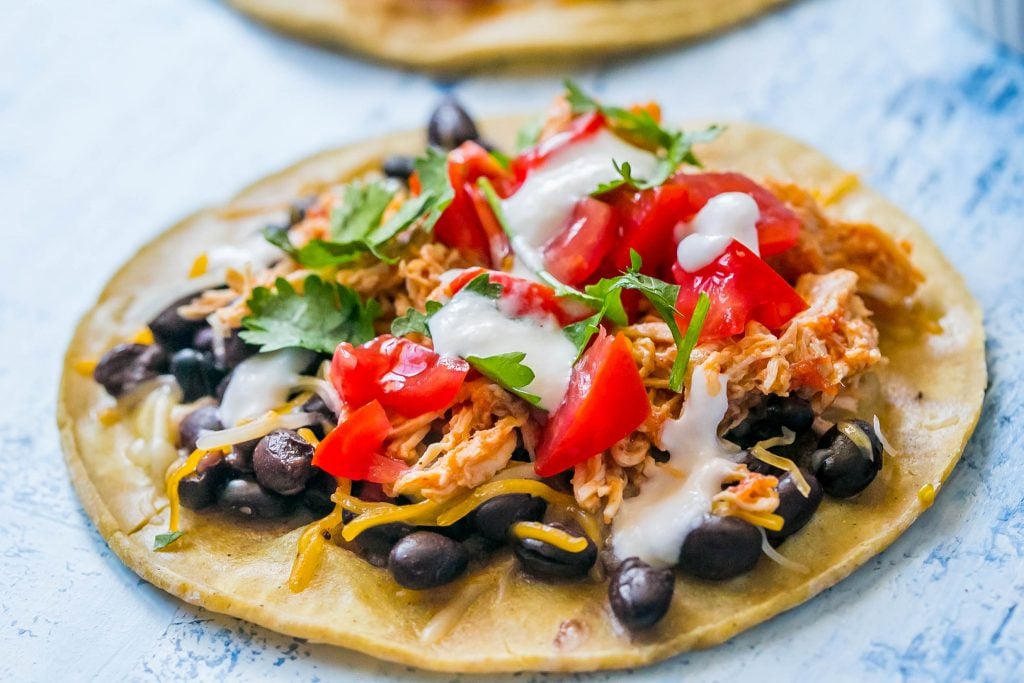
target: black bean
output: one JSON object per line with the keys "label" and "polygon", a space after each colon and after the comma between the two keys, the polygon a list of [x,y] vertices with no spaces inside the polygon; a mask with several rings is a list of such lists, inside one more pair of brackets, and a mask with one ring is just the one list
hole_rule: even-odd
{"label": "black bean", "polygon": [[388,565],[390,552],[397,541],[417,530],[415,527],[401,522],[393,522],[369,528],[361,533],[356,539],[356,543],[363,558],[373,566],[384,567]]}
{"label": "black bean", "polygon": [[583,533],[554,522],[551,526],[566,531],[574,536],[586,538],[587,546],[583,551],[575,553],[558,548],[545,542],[534,539],[518,539],[512,548],[522,568],[529,574],[543,578],[577,578],[586,575],[597,559],[597,548],[593,541]]}
{"label": "black bean", "polygon": [[839,422],[823,435],[819,443],[819,449],[812,455],[811,466],[826,494],[837,498],[847,498],[862,492],[875,478],[882,467],[882,444],[869,423],[861,420]]}
{"label": "black bean", "polygon": [[542,498],[531,496],[527,494],[505,494],[493,498],[480,505],[472,515],[473,523],[477,531],[483,536],[493,541],[501,542],[507,540],[510,528],[514,523],[522,521],[537,521],[541,520],[548,504]]}
{"label": "black bean", "polygon": [[[219,490],[225,480],[228,471],[218,454],[210,453],[202,459],[196,471],[181,479],[178,486],[179,498],[182,505],[190,509],[202,509],[216,502]],[[215,456],[212,460],[208,458]]]}
{"label": "black bean", "polygon": [[633,557],[625,560],[613,571],[609,578],[609,601],[613,612],[621,623],[631,630],[640,630],[648,628],[662,619],[667,612],[673,595],[675,580],[671,569],[655,569],[637,558]]}
{"label": "black bean", "polygon": [[682,571],[702,579],[721,580],[732,578],[751,570],[756,564],[761,552],[761,535],[757,528],[747,522],[735,517],[709,515],[686,536],[681,548],[679,566]]}
{"label": "black bean", "polygon": [[155,317],[148,325],[157,343],[171,351],[175,351],[190,347],[197,332],[208,325],[204,319],[186,319],[179,315],[178,308],[191,302],[198,294],[191,294],[175,301]]}
{"label": "black bean", "polygon": [[190,403],[204,396],[213,396],[219,383],[225,374],[216,367],[211,357],[193,349],[187,348],[175,352],[170,361],[170,369],[182,390],[183,394],[183,402]]}
{"label": "black bean", "polygon": [[225,463],[234,471],[240,473],[253,473],[253,454],[256,447],[260,440],[258,439],[235,444],[231,447],[231,451],[225,456]]}
{"label": "black bean", "polygon": [[246,518],[273,519],[283,517],[289,514],[292,508],[292,500],[261,486],[258,482],[249,479],[237,478],[227,482],[220,493],[218,502],[220,507],[227,512]]}
{"label": "black bean", "polygon": [[283,495],[293,495],[302,491],[311,473],[314,450],[313,446],[294,431],[279,429],[273,431],[261,439],[254,450],[252,461],[255,474],[261,485]]}
{"label": "black bean", "polygon": [[464,572],[468,564],[468,553],[458,542],[436,533],[425,531],[417,531],[403,537],[395,543],[390,552],[388,560],[388,568],[397,582],[404,587],[418,590],[430,588],[446,584],[454,580]]}
{"label": "black bean", "polygon": [[198,351],[213,353],[213,347],[214,331],[210,326],[205,326],[196,331],[192,341],[191,347]]}
{"label": "black bean", "polygon": [[737,462],[745,465],[750,471],[765,475],[775,476],[779,476],[785,471],[781,469],[768,464],[756,457],[749,451],[743,451]]}
{"label": "black bean", "polygon": [[743,448],[749,448],[761,441],[782,435],[782,428],[786,427],[799,434],[811,428],[814,418],[814,414],[809,402],[797,396],[787,396],[769,395],[760,403],[751,408],[746,418],[739,424],[727,433],[725,438]]}
{"label": "black bean", "polygon": [[[224,370],[231,370],[244,360],[258,352],[259,347],[247,343],[240,338],[240,329],[233,329],[229,335],[223,339],[223,344],[219,352],[215,352],[215,360],[218,366]],[[216,350],[217,345],[213,346]]]}
{"label": "black bean", "polygon": [[768,540],[774,543],[779,542],[792,535],[804,527],[816,511],[822,501],[823,493],[821,485],[811,472],[806,470],[800,470],[811,490],[806,498],[798,489],[792,474],[788,473],[780,477],[777,489],[779,496],[779,506],[774,513],[784,518],[784,526],[779,532],[766,530]]}
{"label": "black bean", "polygon": [[319,516],[324,516],[334,509],[334,501],[330,498],[337,491],[337,481],[334,477],[318,467],[313,467],[311,475],[307,481],[302,496],[302,502],[310,511]]}
{"label": "black bean", "polygon": [[178,447],[191,452],[196,448],[196,442],[203,431],[215,431],[223,428],[218,412],[217,406],[208,405],[202,406],[191,412],[182,419],[179,425],[178,436]]}
{"label": "black bean", "polygon": [[453,149],[465,142],[479,139],[479,133],[474,121],[454,97],[449,96],[443,99],[431,115],[428,126],[428,141],[430,145],[449,150]]}
{"label": "black bean", "polygon": [[110,395],[116,398],[129,393],[143,383],[156,377],[168,369],[168,360],[166,352],[159,345],[121,344],[114,347],[102,356],[93,373],[94,379],[104,387]]}
{"label": "black bean", "polygon": [[386,176],[404,181],[407,181],[415,170],[415,158],[405,155],[393,155],[386,158],[382,165],[382,170]]}

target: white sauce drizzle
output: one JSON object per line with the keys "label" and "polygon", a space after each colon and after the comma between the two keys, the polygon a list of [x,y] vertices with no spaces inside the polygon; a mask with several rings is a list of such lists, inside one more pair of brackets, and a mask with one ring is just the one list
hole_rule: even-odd
{"label": "white sauce drizzle", "polygon": [[551,411],[560,404],[567,390],[576,353],[575,346],[562,332],[554,316],[512,318],[503,313],[493,300],[471,291],[461,290],[447,304],[430,319],[429,326],[435,351],[442,354],[464,358],[471,356],[484,357],[522,351],[526,355],[522,363],[534,371],[536,377],[521,390],[540,396],[540,408]]}
{"label": "white sauce drizzle", "polygon": [[718,393],[710,394],[717,377],[702,365],[694,371],[689,394],[680,418],[665,423],[660,439],[671,456],[667,463],[654,465],[645,472],[648,476],[642,484],[638,495],[625,500],[613,523],[612,542],[615,555],[621,559],[637,557],[657,568],[676,565],[684,538],[711,510],[712,498],[721,491],[722,482],[739,467],[731,458],[735,451],[718,437],[717,429],[728,407],[725,375],[717,375]]}
{"label": "white sauce drizzle", "polygon": [[219,414],[222,424],[226,427],[236,426],[244,419],[257,417],[283,404],[297,381],[300,371],[308,365],[313,354],[306,350],[289,348],[253,356],[241,362],[233,371],[219,408]]}
{"label": "white sauce drizzle", "polygon": [[501,203],[506,221],[513,235],[511,242],[517,258],[514,272],[519,275],[533,276],[530,271],[536,272],[544,269],[542,247],[566,225],[578,200],[593,192],[599,185],[619,177],[613,162],[630,163],[634,177],[648,178],[654,173],[658,160],[655,155],[630,145],[607,130],[602,130],[589,137],[574,143],[555,153],[538,168],[532,171],[516,193]]}
{"label": "white sauce drizzle", "polygon": [[697,214],[688,227],[693,231],[681,240],[677,248],[677,258],[680,265],[687,272],[696,272],[715,261],[726,249],[734,238],[759,256],[758,239],[756,224],[760,217],[758,206],[750,195],[740,192],[726,192],[711,198]]}

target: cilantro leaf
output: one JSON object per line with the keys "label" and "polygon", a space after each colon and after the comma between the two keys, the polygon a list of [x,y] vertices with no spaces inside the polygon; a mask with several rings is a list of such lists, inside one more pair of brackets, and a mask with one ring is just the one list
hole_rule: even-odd
{"label": "cilantro leaf", "polygon": [[427,337],[431,336],[428,324],[429,319],[442,308],[442,303],[435,301],[426,301],[425,313],[410,307],[405,314],[392,321],[391,334],[397,337],[402,337],[414,333]]}
{"label": "cilantro leaf", "polygon": [[526,356],[524,352],[511,352],[487,357],[470,356],[465,359],[478,371],[485,376],[499,384],[514,394],[534,405],[539,405],[540,397],[534,394],[523,391],[522,388],[527,386],[536,378],[533,370],[522,363]]}
{"label": "cilantro leaf", "polygon": [[691,318],[684,336],[683,343],[677,347],[677,356],[673,368],[672,374],[676,374],[676,365],[680,365],[679,376],[684,377],[692,352],[696,345],[710,307],[710,298],[706,292],[701,292],[695,305]]}
{"label": "cilantro leaf", "polygon": [[272,290],[266,287],[256,287],[247,303],[251,313],[242,319],[243,331],[239,334],[244,341],[260,346],[263,352],[290,347],[299,347],[330,354],[339,343],[344,341],[360,344],[374,337],[373,321],[380,314],[380,308],[376,301],[370,300],[364,304],[353,290],[336,283],[327,282],[315,275],[309,275],[304,282],[302,295],[298,294],[289,282],[283,278],[278,278]]}
{"label": "cilantro leaf", "polygon": [[565,84],[566,92],[565,97],[574,115],[598,111],[603,114],[614,132],[640,145],[660,153],[657,166],[651,178],[643,179],[634,177],[629,162],[613,162],[621,177],[600,185],[592,194],[599,195],[625,185],[641,190],[659,186],[665,183],[680,166],[687,164],[700,167],[701,163],[692,150],[694,143],[712,141],[724,130],[722,126],[712,125],[702,131],[692,132],[670,130],[663,127],[646,111],[633,111],[617,107],[603,105],[584,93],[574,82],[566,80]]}
{"label": "cilantro leaf", "polygon": [[429,148],[424,157],[416,160],[415,165],[421,188],[419,196],[409,198],[386,220],[381,223],[384,213],[397,193],[387,182],[352,183],[345,186],[341,203],[333,210],[331,216],[330,239],[314,239],[301,248],[295,248],[288,238],[288,229],[280,227],[272,227],[264,230],[264,237],[302,265],[311,268],[319,268],[350,263],[368,252],[381,260],[391,263],[397,260],[384,252],[384,247],[396,236],[421,219],[424,230],[431,229],[443,211],[452,201],[454,193],[447,175],[447,156]]}
{"label": "cilantro leaf", "polygon": [[499,283],[490,282],[490,277],[488,273],[481,273],[462,288],[464,290],[476,293],[487,298],[494,299],[500,298],[504,287]]}
{"label": "cilantro leaf", "polygon": [[153,548],[154,551],[159,551],[163,550],[175,542],[184,535],[184,531],[173,531],[159,534],[155,536]]}

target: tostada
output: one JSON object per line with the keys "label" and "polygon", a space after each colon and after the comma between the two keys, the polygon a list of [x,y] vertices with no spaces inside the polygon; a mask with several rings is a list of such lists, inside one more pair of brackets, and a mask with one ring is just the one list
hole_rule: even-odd
{"label": "tostada", "polygon": [[642,49],[708,34],[756,15],[784,0],[229,0],[237,9],[275,28],[298,37],[364,53],[377,58],[411,66],[446,69],[468,67],[483,63],[564,56],[568,58]]}
{"label": "tostada", "polygon": [[452,100],[432,116],[425,151],[420,133],[393,135],[314,156],[251,187],[225,205],[192,216],[143,248],[116,274],[73,335],[62,383],[59,419],[68,465],[85,508],[113,550],[141,577],[187,601],[289,634],[427,668],[459,671],[580,670],[634,666],[721,641],[833,585],[894,540],[929,505],[956,463],[979,415],[986,379],[980,311],[963,282],[920,227],[819,153],[779,133],[745,123],[667,127],[656,104],[610,107],[569,84],[544,118],[475,122]]}

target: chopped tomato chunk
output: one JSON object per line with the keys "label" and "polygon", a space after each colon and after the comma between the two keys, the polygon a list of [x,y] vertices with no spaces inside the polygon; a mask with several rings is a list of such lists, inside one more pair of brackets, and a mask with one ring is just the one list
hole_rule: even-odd
{"label": "chopped tomato chunk", "polygon": [[775,195],[745,175],[730,172],[726,173],[676,174],[669,183],[686,189],[690,199],[690,213],[680,216],[680,220],[689,221],[712,197],[727,192],[741,192],[749,194],[758,205],[760,217],[757,223],[759,250],[762,257],[766,258],[789,249],[796,243],[800,229],[800,219]]}
{"label": "chopped tomato chunk", "polygon": [[679,323],[681,329],[685,329],[701,292],[706,292],[710,299],[710,307],[701,332],[700,341],[709,341],[742,333],[748,321],[755,320],[773,330],[778,329],[798,313],[807,308],[807,304],[791,286],[765,262],[734,239],[723,253],[713,262],[695,273],[684,271],[677,262],[673,267],[673,276],[681,288],[675,305],[680,314]]}
{"label": "chopped tomato chunk", "polygon": [[629,340],[621,333],[613,337],[603,331],[574,367],[566,397],[558,408],[552,413],[543,433],[537,452],[535,470],[539,476],[552,476],[606,450],[638,428],[650,415],[650,404],[643,382],[632,356]]}
{"label": "chopped tomato chunk", "polygon": [[509,253],[508,241],[477,185],[479,178],[488,177],[500,196],[507,196],[514,183],[512,173],[504,167],[479,144],[469,141],[450,152],[448,158],[448,174],[454,193],[453,201],[444,211],[434,227],[434,232],[440,242],[462,251],[496,267],[501,267],[505,256]]}
{"label": "chopped tomato chunk", "polygon": [[378,401],[372,401],[353,412],[321,441],[315,451],[312,463],[334,476],[380,483],[392,483],[409,467],[401,462],[387,457],[380,452],[391,427],[384,409]]}
{"label": "chopped tomato chunk", "polygon": [[469,365],[464,360],[438,354],[431,349],[406,339],[383,335],[359,347],[346,343],[339,344],[332,360],[330,379],[349,408],[357,408],[377,400],[380,405],[405,417],[415,417],[425,413],[446,409],[454,400],[469,370]]}
{"label": "chopped tomato chunk", "polygon": [[558,297],[554,289],[547,285],[499,271],[491,271],[481,268],[470,268],[463,271],[449,283],[445,291],[449,296],[453,296],[464,287],[482,274],[486,273],[490,282],[502,285],[501,299],[506,314],[515,317],[549,314],[554,316],[562,327],[578,321],[590,316],[594,313],[584,304],[568,299]]}
{"label": "chopped tomato chunk", "polygon": [[611,206],[597,199],[586,197],[576,203],[572,216],[564,229],[544,246],[545,265],[548,271],[560,281],[573,286],[583,283],[595,272],[614,244],[615,238],[614,212]]}

